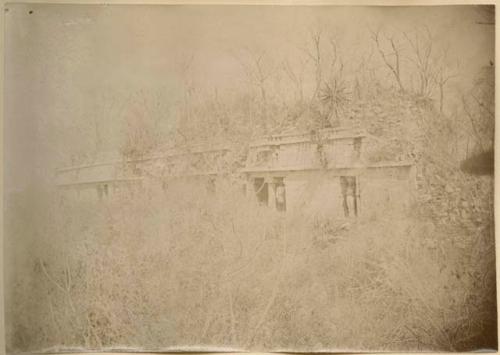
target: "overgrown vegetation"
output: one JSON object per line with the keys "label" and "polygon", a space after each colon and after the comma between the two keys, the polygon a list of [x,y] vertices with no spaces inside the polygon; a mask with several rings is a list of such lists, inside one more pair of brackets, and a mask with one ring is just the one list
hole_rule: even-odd
{"label": "overgrown vegetation", "polygon": [[[246,91],[225,96],[198,90],[191,73],[192,59],[184,61],[183,100],[175,107],[163,107],[164,96],[141,92],[128,98],[130,108],[106,110],[120,122],[124,132],[119,147],[124,158],[140,158],[165,145],[184,148],[193,142],[220,141],[239,146],[229,165],[234,172],[242,163],[247,143],[255,136],[349,125],[360,126],[383,142],[368,148],[369,163],[410,160],[417,166],[417,198],[409,216],[382,211],[352,222],[310,215],[278,214],[250,203],[241,193],[241,187],[228,179],[215,195],[209,195],[204,182],[164,180],[162,190],[144,188],[132,194],[124,192],[97,203],[70,200],[45,187],[11,195],[7,202],[6,231],[13,262],[9,264],[8,343],[11,351],[64,350],[79,348],[102,350],[139,346],[144,350],[183,350],[192,346],[216,349],[313,351],[318,350],[407,350],[462,351],[496,347],[495,250],[493,228],[492,176],[469,176],[459,170],[460,162],[471,154],[493,148],[494,106],[493,66],[482,68],[467,92],[458,93],[450,87],[461,71],[445,53],[432,47],[432,33],[423,28],[408,34],[379,29],[366,32],[373,42],[372,52],[362,54],[358,63],[348,65],[334,34],[315,30],[294,60],[272,61],[266,53],[244,51],[241,61]],[[102,149],[102,132],[95,122],[96,150]],[[453,111],[446,108],[446,100],[459,97]]]}
{"label": "overgrown vegetation", "polygon": [[435,223],[436,218],[418,214],[403,218],[382,213],[353,223],[310,216],[282,215],[252,205],[235,190],[227,188],[228,193],[211,196],[189,184],[171,184],[167,192],[123,197],[96,206],[55,202],[39,220],[32,245],[24,246],[34,254],[16,271],[29,277],[17,279],[8,317],[12,325],[8,336],[11,350],[104,349],[114,349],[139,344],[145,349],[181,349],[187,346],[260,350],[297,349],[306,351],[345,348],[365,350],[469,350],[480,345],[491,346],[495,340],[495,263],[492,220],[485,216],[487,222],[470,229]]}

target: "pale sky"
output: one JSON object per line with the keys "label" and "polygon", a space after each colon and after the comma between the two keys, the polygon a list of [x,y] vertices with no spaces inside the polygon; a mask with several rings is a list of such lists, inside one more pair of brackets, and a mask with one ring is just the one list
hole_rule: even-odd
{"label": "pale sky", "polygon": [[[5,131],[7,176],[18,186],[25,186],[31,170],[44,153],[39,143],[43,129],[54,125],[66,127],[70,130],[84,122],[92,122],[97,103],[102,103],[103,97],[124,97],[139,90],[147,92],[161,92],[167,106],[179,101],[183,80],[182,63],[192,56],[193,61],[189,75],[199,88],[210,90],[215,87],[223,94],[241,90],[243,74],[239,59],[246,49],[255,52],[263,52],[271,63],[281,63],[285,58],[293,62],[307,42],[311,32],[319,28],[335,37],[347,67],[354,65],[361,55],[368,53],[372,45],[368,30],[381,27],[394,32],[411,31],[417,27],[427,26],[434,36],[434,43],[437,50],[447,47],[450,62],[460,60],[460,76],[452,85],[460,89],[467,89],[480,68],[494,60],[494,26],[476,24],[480,19],[473,6],[396,7],[276,6],[96,5],[74,5],[10,4],[5,14],[6,20]],[[42,131],[37,130],[37,123],[42,127]],[[105,139],[115,139],[112,134]]]}

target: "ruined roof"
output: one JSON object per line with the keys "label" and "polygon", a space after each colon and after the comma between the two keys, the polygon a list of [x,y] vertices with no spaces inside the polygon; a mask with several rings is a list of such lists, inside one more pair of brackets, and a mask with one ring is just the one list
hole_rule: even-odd
{"label": "ruined roof", "polygon": [[143,158],[148,159],[163,158],[167,157],[178,156],[193,154],[208,153],[213,152],[226,151],[230,150],[230,145],[223,143],[217,143],[203,142],[201,143],[192,144],[181,146],[169,146],[171,147],[156,150],[150,154],[147,155]]}
{"label": "ruined roof", "polygon": [[302,132],[296,132],[283,134],[269,135],[257,138],[250,143],[250,147],[270,145],[293,144],[298,143],[315,141],[322,142],[326,142],[331,140],[335,140],[355,138],[363,138],[367,136],[367,134],[365,130],[358,127],[341,127],[337,128],[329,128],[316,131]]}
{"label": "ruined roof", "polygon": [[86,165],[79,165],[58,169],[56,173],[56,184],[61,185],[83,184],[116,181],[130,181],[150,177],[180,177],[237,173],[289,171],[304,171],[322,169],[344,169],[381,168],[408,165],[412,164],[405,162],[387,162],[380,164],[371,164],[364,158],[364,151],[373,137],[358,127],[339,127],[306,132],[291,132],[260,137],[250,142],[243,158],[244,168],[235,171],[234,159],[241,159],[240,154],[233,154],[239,147],[219,142],[215,143],[205,142],[180,146],[167,145],[141,157],[127,158],[119,154],[107,152],[97,155],[100,159]]}
{"label": "ruined roof", "polygon": [[56,172],[56,184],[60,186],[79,184],[87,184],[103,182],[122,181],[132,181],[140,179],[140,178],[132,176],[128,176],[119,166],[118,164],[108,163],[101,163],[99,164],[82,166],[60,169]]}
{"label": "ruined roof", "polygon": [[364,138],[369,137],[364,130],[357,127],[341,127],[339,128],[331,128],[314,131],[276,135],[262,137],[251,142],[245,168],[240,171],[245,172],[288,171],[306,170],[328,168],[353,167],[362,163],[362,146]]}
{"label": "ruined roof", "polygon": [[213,175],[219,173],[217,158],[230,150],[229,145],[219,144],[200,143],[182,147],[171,146],[153,151],[140,157],[126,157],[117,152],[112,153],[106,152],[97,155],[100,159],[95,159],[90,163],[60,168],[56,170],[56,184],[60,186],[69,185],[76,185],[117,181],[130,181],[139,180],[147,176],[162,176],[166,174],[170,176],[190,176]]}

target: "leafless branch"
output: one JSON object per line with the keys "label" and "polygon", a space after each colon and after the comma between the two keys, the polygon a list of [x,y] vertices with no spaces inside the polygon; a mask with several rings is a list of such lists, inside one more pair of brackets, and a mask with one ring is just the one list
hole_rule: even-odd
{"label": "leafless branch", "polygon": [[[380,29],[376,31],[370,30],[372,39],[375,43],[380,56],[387,67],[393,75],[401,91],[405,93],[405,89],[402,82],[401,77],[401,73],[400,62],[401,60],[400,55],[400,49],[397,48],[394,37],[386,37],[392,49],[393,53],[388,53],[382,49],[382,44],[380,38]],[[394,54],[395,59],[392,63],[388,58]]]}

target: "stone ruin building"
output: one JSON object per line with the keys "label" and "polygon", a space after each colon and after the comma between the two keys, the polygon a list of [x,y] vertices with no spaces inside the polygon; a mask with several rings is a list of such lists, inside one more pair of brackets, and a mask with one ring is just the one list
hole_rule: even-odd
{"label": "stone ruin building", "polygon": [[415,197],[416,183],[414,163],[407,161],[370,162],[367,153],[379,144],[379,139],[368,134],[362,128],[346,127],[264,136],[250,142],[240,165],[234,163],[238,154],[230,145],[211,145],[203,144],[180,148],[161,149],[138,158],[125,159],[118,154],[100,156],[94,163],[61,168],[56,173],[56,183],[66,196],[95,201],[111,197],[119,191],[133,193],[145,188],[162,188],[176,181],[203,187],[211,193],[216,192],[220,181],[231,179],[241,185],[241,192],[260,205],[281,212],[296,210],[326,215],[336,218],[367,216],[376,211],[388,211],[399,212],[408,210]]}

